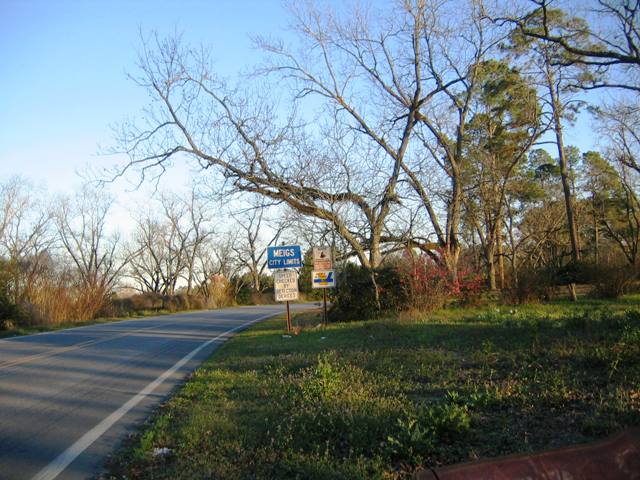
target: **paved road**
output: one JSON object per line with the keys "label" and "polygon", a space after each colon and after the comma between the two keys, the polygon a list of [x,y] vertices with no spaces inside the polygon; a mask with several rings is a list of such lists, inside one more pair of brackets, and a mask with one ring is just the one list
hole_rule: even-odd
{"label": "paved road", "polygon": [[[84,327],[5,340],[0,340],[0,480],[25,479],[87,479],[99,473],[105,459],[125,436],[130,432],[204,359],[229,336],[250,324],[283,311],[283,306],[249,307],[179,314]],[[302,305],[292,305],[293,309],[308,308]]]}

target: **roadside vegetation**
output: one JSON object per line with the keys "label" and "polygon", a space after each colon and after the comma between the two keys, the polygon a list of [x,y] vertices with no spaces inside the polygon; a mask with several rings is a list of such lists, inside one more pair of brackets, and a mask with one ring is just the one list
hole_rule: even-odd
{"label": "roadside vegetation", "polygon": [[326,328],[319,327],[319,314],[306,314],[295,321],[304,326],[298,335],[284,336],[282,319],[269,320],[241,333],[223,345],[153,417],[110,464],[110,478],[406,478],[421,467],[449,464],[519,452],[529,452],[599,439],[628,426],[640,425],[640,296],[629,296],[620,301],[553,302],[549,304],[505,307],[446,308],[431,314],[329,324]]}
{"label": "roadside vegetation", "polygon": [[[588,284],[599,297],[615,298],[630,292],[640,264],[640,161],[639,8],[631,1],[587,0],[582,2],[538,0],[488,3],[478,0],[423,1],[360,3],[291,2],[288,14],[291,30],[284,40],[275,31],[253,40],[262,54],[259,65],[241,69],[235,78],[223,78],[212,60],[216,52],[186,44],[180,33],[165,38],[153,32],[141,33],[138,60],[128,77],[148,95],[148,106],[114,128],[113,146],[106,150],[124,160],[68,195],[51,195],[25,177],[0,177],[0,330],[77,322],[138,311],[133,302],[163,304],[151,309],[214,308],[230,304],[263,302],[271,296],[272,282],[265,263],[266,246],[285,243],[332,247],[340,283],[355,285],[338,299],[337,319],[379,317],[398,310],[434,311],[452,300],[469,306],[483,289],[498,302],[519,303],[551,298],[561,286],[575,302],[579,284]],[[103,186],[122,176],[131,181],[157,180],[176,163],[188,164],[194,172],[191,186],[180,191],[157,190],[152,197],[128,206],[130,227],[126,236],[118,233],[113,215],[114,199]],[[597,132],[598,145],[581,137],[590,133],[572,126],[579,120]],[[308,285],[308,270],[300,280]]]}
{"label": "roadside vegetation", "polygon": [[[299,277],[300,291],[312,299],[310,247],[331,247],[338,287],[332,294],[331,324],[325,328],[304,328],[285,338],[277,321],[262,323],[224,346],[159,413],[114,467],[115,476],[158,478],[370,478],[408,475],[419,467],[587,441],[639,422],[639,371],[640,193],[640,37],[637,2],[616,0],[484,2],[480,0],[418,0],[399,2],[289,2],[290,38],[279,40],[275,31],[253,39],[264,57],[235,78],[223,78],[211,59],[217,52],[186,44],[180,33],[166,38],[152,31],[141,34],[138,61],[129,76],[148,96],[148,106],[116,127],[112,152],[125,160],[97,180],[103,185],[123,176],[132,181],[157,180],[179,162],[195,172],[192,187],[179,192],[157,191],[154,197],[130,208],[132,228],[126,238],[118,234],[111,218],[114,199],[92,182],[71,195],[51,197],[23,177],[0,178],[0,331],[43,328],[152,311],[210,308],[272,301],[273,282],[265,261],[267,246],[299,243],[308,253]],[[597,136],[598,144],[579,137],[581,149],[568,143],[578,135]],[[593,130],[571,129],[577,121]]]}

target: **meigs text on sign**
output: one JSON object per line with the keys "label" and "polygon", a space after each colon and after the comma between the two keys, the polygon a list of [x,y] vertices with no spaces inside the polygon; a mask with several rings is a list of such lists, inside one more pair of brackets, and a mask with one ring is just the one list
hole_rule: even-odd
{"label": "meigs text on sign", "polygon": [[268,268],[271,269],[302,268],[302,260],[301,247],[298,245],[290,245],[288,246],[280,246],[268,247],[267,252],[268,256],[267,263]]}

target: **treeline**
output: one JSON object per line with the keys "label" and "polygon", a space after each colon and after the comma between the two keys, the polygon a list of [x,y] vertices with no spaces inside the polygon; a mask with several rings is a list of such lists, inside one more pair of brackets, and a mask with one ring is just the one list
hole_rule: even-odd
{"label": "treeline", "polygon": [[[255,38],[265,60],[251,74],[232,81],[218,76],[208,50],[183,45],[179,37],[162,38],[152,34],[142,40],[138,73],[131,76],[147,91],[151,102],[139,120],[120,125],[113,150],[129,158],[116,174],[161,175],[172,161],[196,163],[217,197],[228,202],[238,194],[283,210],[289,237],[305,245],[332,245],[346,272],[358,267],[353,299],[367,298],[377,312],[395,303],[384,295],[403,286],[393,298],[415,303],[416,309],[443,303],[417,294],[438,291],[445,297],[466,298],[472,291],[490,290],[512,302],[551,296],[561,286],[575,301],[578,284],[588,283],[598,295],[617,296],[629,288],[637,274],[640,221],[638,194],[640,167],[640,37],[637,2],[600,0],[555,2],[544,0],[523,0],[502,5],[481,0],[416,0],[369,6],[349,4],[331,8],[310,1],[290,6],[294,40]],[[198,214],[185,199],[163,200],[161,225],[141,216],[127,262],[138,290],[173,295],[180,279],[186,283],[186,293],[205,296],[213,271],[230,281],[239,272],[222,268],[235,246],[198,227]],[[597,139],[597,151],[581,151],[569,145],[565,133],[580,119],[592,125],[585,134]],[[266,289],[261,248],[239,262],[255,291]],[[61,240],[82,287],[94,292],[96,284],[69,252],[74,242]],[[258,209],[233,221],[245,231],[261,232]],[[216,244],[208,260],[200,261],[199,242]],[[341,293],[352,284],[344,273]],[[157,247],[170,251],[158,261]],[[56,221],[60,239],[66,227]],[[108,280],[99,287],[111,290]]]}
{"label": "treeline", "polygon": [[[193,191],[185,196],[165,193],[132,211],[135,218],[132,230],[126,239],[120,235],[112,217],[113,199],[99,188],[86,186],[72,196],[55,198],[37,189],[26,179],[15,177],[0,184],[0,319],[5,329],[24,324],[45,324],[88,320],[102,316],[125,316],[133,313],[213,308],[240,303],[256,303],[273,301],[267,291],[272,285],[271,278],[265,274],[263,262],[265,244],[259,230],[265,226],[264,209],[250,206],[241,219],[229,222],[216,206]],[[272,242],[282,232],[274,224]]]}
{"label": "treeline", "polygon": [[[370,275],[371,286],[377,293],[376,271],[400,251],[417,252],[446,272],[455,290],[462,270],[478,269],[491,291],[552,283],[566,285],[572,298],[577,299],[576,282],[598,277],[597,269],[633,271],[637,263],[640,90],[640,39],[637,2],[604,0],[553,2],[546,0],[524,0],[502,4],[480,0],[418,0],[370,6],[344,5],[334,8],[312,2],[291,6],[294,41],[256,38],[256,45],[264,51],[264,62],[255,69],[256,74],[231,82],[218,76],[206,50],[183,45],[178,37],[143,39],[137,81],[150,95],[149,115],[132,124],[123,124],[118,139],[119,151],[128,155],[130,163],[120,171],[161,172],[168,161],[196,161],[222,194],[249,193],[286,206],[298,217],[313,245],[331,240],[344,258],[354,258]],[[598,151],[581,152],[567,144],[566,132],[580,117],[592,123],[591,130],[582,134],[598,137]]]}

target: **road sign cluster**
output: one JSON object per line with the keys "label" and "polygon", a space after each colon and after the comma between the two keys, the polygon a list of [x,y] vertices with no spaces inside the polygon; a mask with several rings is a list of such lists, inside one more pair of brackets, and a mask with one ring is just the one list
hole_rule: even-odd
{"label": "road sign cluster", "polygon": [[[276,301],[286,301],[298,299],[297,273],[287,269],[303,267],[301,248],[299,245],[268,246],[267,253],[267,268],[274,270],[274,287],[276,294]],[[316,289],[335,288],[336,284],[336,277],[333,265],[331,247],[313,247],[313,257],[312,288]]]}
{"label": "road sign cluster", "polygon": [[[287,329],[291,332],[291,318],[289,308],[289,301],[299,299],[297,271],[289,269],[303,267],[301,248],[299,245],[278,246],[268,247],[267,252],[267,267],[273,270],[275,301],[286,302],[287,308]],[[335,273],[333,269],[332,253],[330,247],[313,247],[313,269],[311,278],[312,288],[317,289],[335,288],[336,284]],[[324,318],[325,325],[327,320],[327,299],[326,290],[323,290]]]}

